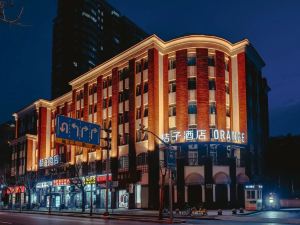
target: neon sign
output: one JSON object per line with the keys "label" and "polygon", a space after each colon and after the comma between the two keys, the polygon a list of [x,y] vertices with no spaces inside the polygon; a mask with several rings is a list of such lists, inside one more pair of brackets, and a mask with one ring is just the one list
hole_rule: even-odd
{"label": "neon sign", "polygon": [[53,156],[44,159],[40,159],[39,162],[39,166],[40,168],[54,166],[60,163],[60,159],[59,155],[54,155],[56,156],[51,157]]}
{"label": "neon sign", "polygon": [[203,141],[207,140],[207,137],[210,137],[211,140],[215,140],[224,142],[245,143],[245,137],[246,137],[245,133],[241,132],[230,131],[226,130],[221,130],[215,129],[210,132],[208,132],[205,130],[188,130],[183,132],[177,131],[176,130],[162,135],[162,140],[167,143],[173,142],[177,142],[181,137],[186,142]]}

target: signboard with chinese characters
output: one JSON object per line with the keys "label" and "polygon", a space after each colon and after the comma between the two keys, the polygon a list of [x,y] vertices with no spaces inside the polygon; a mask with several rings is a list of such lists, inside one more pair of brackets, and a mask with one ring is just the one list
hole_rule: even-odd
{"label": "signboard with chinese characters", "polygon": [[40,159],[39,162],[39,167],[42,168],[54,166],[60,163],[60,156],[58,155],[54,155],[56,156],[52,156],[44,159]]}
{"label": "signboard with chinese characters", "polygon": [[52,186],[52,181],[48,181],[44,182],[40,182],[36,184],[36,188],[41,188],[39,189],[47,188],[51,186]]}
{"label": "signboard with chinese characters", "polygon": [[168,148],[168,150],[167,148],[165,152],[166,154],[166,165],[167,167],[173,169],[171,168],[176,168],[176,150],[172,149],[173,148]]}
{"label": "signboard with chinese characters", "polygon": [[167,143],[176,142],[181,138],[186,142],[198,142],[205,141],[209,139],[213,141],[227,142],[234,143],[238,143],[245,144],[246,137],[245,133],[241,132],[230,131],[226,130],[221,130],[215,129],[210,131],[204,130],[188,130],[183,132],[177,131],[176,130],[171,132],[172,133],[163,134],[162,139],[163,141]]}
{"label": "signboard with chinese characters", "polygon": [[25,186],[10,186],[12,187],[8,187],[6,191],[7,194],[13,194],[20,193],[24,193],[26,189]]}
{"label": "signboard with chinese characters", "polygon": [[70,185],[70,180],[68,179],[55,179],[57,180],[53,180],[53,186],[65,186]]}
{"label": "signboard with chinese characters", "polygon": [[56,121],[56,142],[73,145],[86,147],[91,148],[95,148],[99,147],[100,143],[100,126],[96,124],[86,122],[68,117],[60,115],[58,115]]}
{"label": "signboard with chinese characters", "polygon": [[96,184],[96,176],[86,176],[88,177],[83,177],[83,183],[87,185],[94,184]]}
{"label": "signboard with chinese characters", "polygon": [[[105,183],[107,179],[107,175],[98,175],[96,179],[98,184]],[[112,176],[113,175],[109,174],[108,179],[108,181],[112,181]]]}

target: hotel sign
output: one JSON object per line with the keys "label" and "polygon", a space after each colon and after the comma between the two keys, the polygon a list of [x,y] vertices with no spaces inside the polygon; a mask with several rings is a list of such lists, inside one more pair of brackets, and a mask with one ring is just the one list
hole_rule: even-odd
{"label": "hotel sign", "polygon": [[60,159],[59,155],[54,155],[56,156],[52,156],[44,159],[40,159],[39,162],[39,167],[42,168],[53,166],[54,166],[60,163]]}
{"label": "hotel sign", "polygon": [[80,120],[60,115],[58,115],[56,121],[56,142],[73,145],[86,147],[91,148],[97,148],[100,144],[100,129],[101,129],[99,125],[92,123],[85,122]]}
{"label": "hotel sign", "polygon": [[183,132],[177,131],[176,130],[162,135],[162,140],[167,143],[173,142],[177,142],[179,139],[183,139],[183,141],[188,142],[204,141],[208,139],[217,141],[224,142],[241,143],[245,143],[245,137],[246,137],[245,133],[241,132],[230,131],[226,130],[221,130],[215,129],[210,132],[208,132],[205,130],[188,130]]}

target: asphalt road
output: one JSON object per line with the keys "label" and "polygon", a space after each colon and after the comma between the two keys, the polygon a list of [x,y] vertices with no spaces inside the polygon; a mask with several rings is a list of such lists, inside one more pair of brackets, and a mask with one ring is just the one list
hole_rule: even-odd
{"label": "asphalt road", "polygon": [[[144,222],[128,220],[107,220],[96,218],[73,217],[67,216],[56,216],[52,215],[32,214],[20,213],[4,212],[0,212],[0,225],[56,225],[79,225],[83,224],[88,225],[98,224],[96,225],[123,224],[137,225],[144,224],[158,224],[151,222]],[[296,224],[300,224],[300,210],[298,211],[274,211],[257,213],[252,215],[246,216],[222,216],[217,218],[220,220],[186,220],[186,225],[197,224],[222,225],[257,225],[261,224],[266,225],[275,225]]]}

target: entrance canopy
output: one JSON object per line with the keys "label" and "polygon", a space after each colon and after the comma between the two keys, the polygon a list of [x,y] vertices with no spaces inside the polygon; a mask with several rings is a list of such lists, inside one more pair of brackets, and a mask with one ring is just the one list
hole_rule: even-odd
{"label": "entrance canopy", "polygon": [[230,184],[231,182],[230,177],[226,174],[222,172],[217,173],[214,177],[214,183],[217,184]]}

